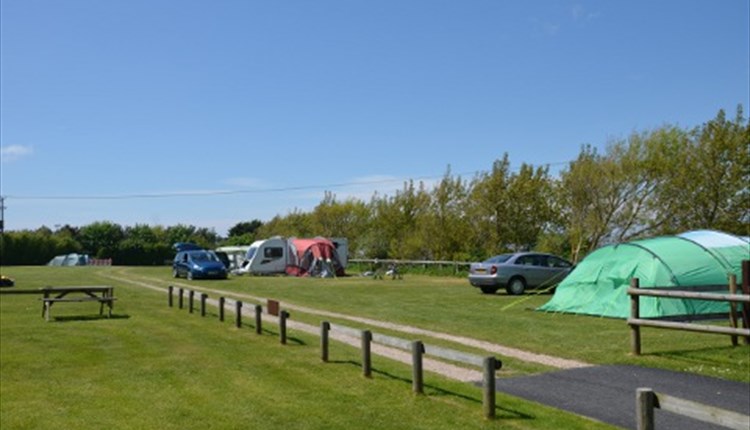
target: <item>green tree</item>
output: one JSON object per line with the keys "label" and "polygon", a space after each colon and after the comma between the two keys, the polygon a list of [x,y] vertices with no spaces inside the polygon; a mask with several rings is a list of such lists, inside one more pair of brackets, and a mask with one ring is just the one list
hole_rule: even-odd
{"label": "green tree", "polygon": [[473,180],[471,184],[470,202],[467,214],[471,223],[472,237],[470,246],[472,255],[476,258],[481,258],[501,252],[509,250],[508,242],[509,228],[507,221],[507,212],[512,202],[509,198],[508,189],[510,185],[510,162],[507,153],[501,159],[495,160],[489,173],[480,173]]}
{"label": "green tree", "polygon": [[304,212],[296,207],[293,211],[284,216],[278,215],[267,222],[257,230],[257,236],[261,238],[267,238],[272,236],[297,237],[309,237],[315,235],[313,224],[312,214]]}
{"label": "green tree", "polygon": [[121,225],[107,221],[100,221],[92,223],[81,228],[80,233],[80,241],[83,248],[86,252],[97,258],[112,258],[117,252],[119,244],[124,238],[124,232]]}
{"label": "green tree", "polygon": [[505,207],[504,216],[507,232],[505,238],[506,245],[515,250],[530,250],[535,248],[540,236],[552,225],[555,220],[553,197],[553,184],[549,176],[547,167],[535,167],[523,163],[518,173],[512,174],[509,181],[507,191],[507,198],[509,202]]}
{"label": "green tree", "polygon": [[371,216],[369,230],[362,240],[362,250],[374,258],[386,258],[417,259],[426,258],[428,250],[421,238],[419,227],[424,221],[430,205],[430,197],[421,181],[417,187],[411,180],[404,183],[403,188],[391,197],[375,194],[368,205]]}
{"label": "green tree", "polygon": [[672,219],[675,228],[683,230],[704,228],[721,230],[741,235],[750,235],[750,125],[744,116],[742,106],[738,106],[734,120],[728,120],[724,111],[720,110],[715,118],[692,130],[690,134],[690,145],[682,154],[680,169],[675,172],[662,197],[665,201],[671,196],[675,201],[675,209]]}
{"label": "green tree", "polygon": [[228,234],[230,238],[233,237],[242,236],[246,238],[250,237],[255,238],[257,230],[264,224],[260,220],[256,219],[248,222],[240,222],[236,224],[228,230]]}
{"label": "green tree", "polygon": [[125,237],[118,245],[118,252],[114,260],[121,265],[158,265],[163,264],[173,256],[174,252],[169,244],[163,241],[163,233],[160,227],[153,227],[143,224],[137,224],[132,227],[125,227],[124,231]]}
{"label": "green tree", "polygon": [[191,225],[177,224],[179,225],[167,227],[164,233],[164,240],[170,245],[180,242],[191,242],[196,232],[196,227]]}
{"label": "green tree", "polygon": [[468,202],[468,188],[466,183],[459,177],[452,175],[449,167],[438,185],[433,188],[430,194],[430,205],[418,227],[424,246],[428,251],[427,257],[436,260],[464,260],[469,258],[468,239],[470,235],[470,224],[465,214]]}
{"label": "green tree", "polygon": [[325,237],[343,237],[348,239],[350,255],[356,255],[359,248],[360,236],[367,230],[370,216],[369,211],[366,204],[353,198],[340,202],[336,200],[336,196],[330,192],[325,192],[324,198],[313,210],[311,214],[312,227],[317,235]]}
{"label": "green tree", "polygon": [[389,245],[389,255],[401,259],[419,259],[428,258],[429,252],[425,243],[421,240],[420,227],[424,222],[429,212],[430,204],[430,197],[421,181],[417,188],[411,179],[404,186],[392,199],[391,215],[394,223]]}
{"label": "green tree", "polygon": [[34,265],[45,264],[56,255],[76,252],[80,252],[80,244],[71,238],[67,237],[60,237],[52,233],[48,227],[42,227],[34,231],[26,230],[4,232],[0,244],[0,265]]}

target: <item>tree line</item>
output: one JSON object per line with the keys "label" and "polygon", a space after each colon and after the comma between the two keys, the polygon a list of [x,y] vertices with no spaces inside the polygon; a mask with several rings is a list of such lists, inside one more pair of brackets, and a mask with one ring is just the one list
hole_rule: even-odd
{"label": "tree line", "polygon": [[743,236],[750,236],[750,125],[740,105],[732,119],[721,109],[714,119],[689,129],[668,125],[610,140],[602,151],[590,145],[582,146],[577,157],[554,176],[547,167],[523,163],[514,169],[507,154],[492,163],[491,168],[468,179],[453,175],[449,167],[440,181],[431,186],[409,180],[393,195],[374,194],[369,201],[352,198],[340,200],[330,191],[312,211],[295,210],[262,223],[257,219],[239,222],[229,230],[228,237],[221,237],[212,229],[182,225],[167,227],[139,224],[129,227],[102,220],[79,228],[66,226],[53,231],[48,228],[5,232],[2,243],[1,264],[42,264],[60,253],[84,252],[99,258],[112,258],[116,264],[159,265],[173,256],[172,243],[193,242],[210,249],[222,245],[247,245],[257,239],[275,235],[345,237],[349,239],[350,253],[354,257],[466,261],[481,260],[497,253],[531,249],[555,253],[577,261],[601,245],[697,229],[713,229]]}

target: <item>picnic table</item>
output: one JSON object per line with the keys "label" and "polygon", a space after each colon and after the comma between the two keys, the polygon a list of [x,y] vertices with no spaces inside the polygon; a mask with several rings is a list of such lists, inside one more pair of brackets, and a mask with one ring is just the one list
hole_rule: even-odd
{"label": "picnic table", "polygon": [[60,302],[85,302],[92,301],[100,303],[100,315],[103,315],[104,307],[106,305],[108,309],[108,317],[112,316],[113,303],[116,299],[113,294],[114,287],[108,286],[75,286],[57,287],[49,286],[41,288],[43,295],[40,299],[42,302],[42,315],[48,322],[50,318],[50,311],[53,304]]}

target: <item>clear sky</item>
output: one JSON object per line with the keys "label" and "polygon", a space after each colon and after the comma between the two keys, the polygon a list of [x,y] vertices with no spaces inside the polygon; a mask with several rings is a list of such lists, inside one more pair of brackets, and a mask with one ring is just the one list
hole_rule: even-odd
{"label": "clear sky", "polygon": [[603,148],[608,141],[669,124],[690,128],[712,119],[721,108],[733,115],[738,103],[750,111],[750,0],[569,1],[561,0],[317,0],[178,0],[0,0],[0,142],[2,149],[0,194],[5,197],[6,229],[13,230],[108,220],[125,226],[137,223],[168,226],[180,223],[212,228],[221,234],[239,221],[264,220],[298,209],[311,210],[329,189],[342,199],[352,196],[368,201],[374,190],[390,195],[409,178],[435,181],[450,169],[468,180],[508,152],[513,168],[525,163],[560,167],[577,156],[583,143]]}

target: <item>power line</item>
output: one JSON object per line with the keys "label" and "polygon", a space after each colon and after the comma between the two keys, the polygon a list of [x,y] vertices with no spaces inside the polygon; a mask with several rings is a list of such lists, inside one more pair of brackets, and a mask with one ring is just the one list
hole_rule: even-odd
{"label": "power line", "polygon": [[[259,194],[324,189],[331,189],[355,186],[364,186],[395,183],[403,183],[409,181],[422,181],[443,178],[444,174],[437,176],[428,176],[406,179],[383,179],[379,180],[309,185],[252,189],[226,190],[216,190],[185,192],[142,193],[111,195],[4,195],[4,199],[27,200],[119,200],[152,199],[189,197],[205,197],[248,194]],[[459,177],[470,175],[476,175],[487,172],[484,170],[465,172],[453,175]],[[543,164],[546,166],[566,165],[569,161]]]}
{"label": "power line", "polygon": [[[5,197],[20,200],[117,200],[142,199],[215,196],[245,194],[255,194],[285,192],[318,189],[337,188],[349,186],[384,184],[388,183],[403,182],[403,179],[386,179],[388,180],[366,181],[320,185],[295,186],[259,189],[222,190],[206,191],[184,192],[153,193],[111,195],[94,195],[86,196],[82,195],[34,196],[14,196],[10,195]],[[430,179],[430,177],[425,177],[417,179]]]}

